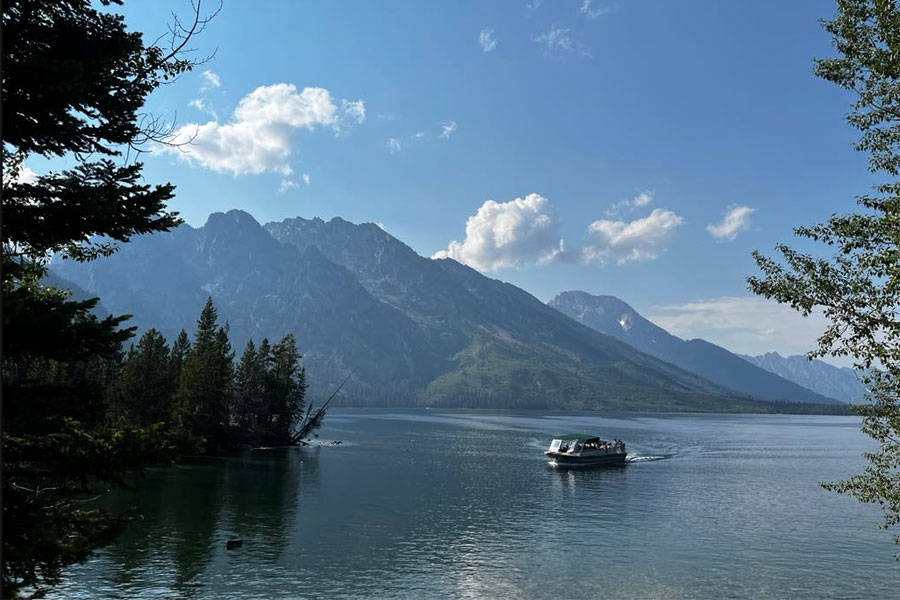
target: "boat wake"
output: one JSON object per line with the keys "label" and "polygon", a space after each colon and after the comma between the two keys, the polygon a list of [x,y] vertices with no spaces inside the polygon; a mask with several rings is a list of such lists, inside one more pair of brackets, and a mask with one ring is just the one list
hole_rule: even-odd
{"label": "boat wake", "polygon": [[632,456],[626,456],[626,463],[650,462],[655,461],[669,459],[673,455],[634,455]]}

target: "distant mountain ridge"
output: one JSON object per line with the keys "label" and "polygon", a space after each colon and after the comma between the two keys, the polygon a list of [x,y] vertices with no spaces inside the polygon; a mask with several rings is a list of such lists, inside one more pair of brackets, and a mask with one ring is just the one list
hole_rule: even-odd
{"label": "distant mountain ridge", "polygon": [[836,398],[844,402],[853,403],[861,403],[865,401],[866,390],[855,371],[845,367],[837,367],[817,359],[810,361],[803,355],[782,356],[776,352],[772,352],[756,356],[738,355],[760,367],[823,395]]}
{"label": "distant mountain ridge", "polygon": [[450,259],[434,260],[421,256],[374,224],[353,224],[338,218],[330,220],[294,218],[262,226],[246,212],[213,213],[203,227],[182,226],[169,233],[138,237],[109,258],[87,263],[55,261],[52,268],[61,276],[99,297],[112,314],[131,313],[140,328],[158,327],[171,340],[182,327],[191,333],[205,298],[211,295],[228,327],[238,355],[247,339],[278,338],[290,331],[297,336],[315,393],[326,392],[352,370],[349,398],[357,404],[528,408],[716,411],[771,409],[574,321],[515,286],[492,279]]}
{"label": "distant mountain ridge", "polygon": [[837,399],[823,395],[751,363],[725,349],[700,339],[684,340],[673,335],[643,317],[630,306],[614,296],[596,296],[580,291],[568,291],[558,295],[547,304],[552,307],[596,330],[619,339],[641,351],[703,377],[737,393],[768,400],[816,403],[837,403]]}

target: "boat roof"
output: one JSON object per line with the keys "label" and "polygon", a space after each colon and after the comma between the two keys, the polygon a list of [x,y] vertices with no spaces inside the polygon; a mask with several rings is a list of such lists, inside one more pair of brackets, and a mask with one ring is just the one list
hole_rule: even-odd
{"label": "boat roof", "polygon": [[553,439],[557,439],[565,441],[585,441],[593,439],[599,439],[598,436],[589,434],[565,434],[563,435],[558,435],[553,437]]}

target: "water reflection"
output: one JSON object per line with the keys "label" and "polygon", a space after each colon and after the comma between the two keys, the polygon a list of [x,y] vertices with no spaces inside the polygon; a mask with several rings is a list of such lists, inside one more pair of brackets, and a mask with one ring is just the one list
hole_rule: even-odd
{"label": "water reflection", "polygon": [[584,467],[576,467],[548,464],[547,470],[556,476],[555,480],[561,484],[556,489],[565,489],[571,496],[579,491],[585,494],[590,494],[595,498],[611,491],[622,488],[625,484],[625,478],[627,474],[627,464]]}
{"label": "water reflection", "polygon": [[[91,597],[176,596],[180,598],[209,597],[210,567],[251,559],[262,565],[278,563],[287,545],[303,485],[315,486],[318,478],[318,461],[316,451],[274,450],[266,452],[253,452],[236,459],[195,459],[169,469],[152,469],[136,482],[134,492],[117,492],[104,499],[104,506],[115,514],[131,511],[141,516],[115,545],[103,550],[98,558],[77,569],[67,584],[74,584],[58,597]],[[242,537],[245,546],[239,551],[225,550],[225,540]]]}
{"label": "water reflection", "polygon": [[[134,505],[145,517],[119,542],[86,565],[73,569],[54,598],[341,598],[552,597],[565,589],[565,595],[619,598],[686,597],[806,598],[872,596],[892,589],[890,539],[860,527],[859,506],[824,492],[816,483],[855,469],[859,450],[848,436],[835,445],[836,428],[818,429],[729,420],[656,419],[657,428],[603,430],[572,416],[572,430],[593,429],[624,440],[643,454],[625,465],[582,468],[549,467],[542,452],[561,419],[494,416],[473,426],[478,415],[426,418],[420,412],[406,419],[395,411],[387,418],[363,414],[335,421],[344,445],[248,453],[235,459],[207,460],[149,472],[137,494],[119,494],[108,501],[118,511]],[[224,549],[230,536],[245,540],[240,550]],[[846,449],[846,457],[834,458],[834,448]]]}
{"label": "water reflection", "polygon": [[273,561],[278,561],[289,539],[289,530],[298,508],[301,478],[313,486],[318,478],[318,461],[315,451],[309,452],[277,449],[251,452],[239,460],[227,460],[224,470],[225,493],[222,526],[226,536],[243,539],[246,551],[258,553]]}

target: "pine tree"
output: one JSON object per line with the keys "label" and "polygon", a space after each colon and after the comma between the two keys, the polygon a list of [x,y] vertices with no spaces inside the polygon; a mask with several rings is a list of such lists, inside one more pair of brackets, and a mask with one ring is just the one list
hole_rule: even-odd
{"label": "pine tree", "polygon": [[293,431],[303,415],[306,388],[305,371],[299,364],[301,356],[297,349],[294,334],[287,334],[284,338],[273,346],[269,358],[269,373],[266,397],[267,401],[266,421],[269,439],[271,444],[286,445],[290,443]]}
{"label": "pine tree", "polygon": [[268,343],[264,339],[265,353],[257,350],[252,338],[247,344],[236,369],[232,391],[232,423],[240,430],[242,441],[256,446],[260,441],[257,432],[262,403],[265,396],[265,388],[267,376],[266,367],[266,360],[268,352]]}
{"label": "pine tree", "polygon": [[268,432],[270,420],[269,415],[270,366],[272,349],[268,338],[263,338],[258,350],[258,354],[263,375],[263,390],[262,395],[258,398],[254,404],[253,427],[255,434],[257,444],[269,443]]}
{"label": "pine tree", "polygon": [[[99,509],[85,509],[84,500],[109,487],[122,484],[126,474],[167,453],[152,431],[109,426],[103,389],[120,358],[121,344],[133,334],[133,328],[121,328],[127,317],[96,318],[91,312],[98,299],[74,303],[65,292],[41,285],[49,255],[89,260],[111,253],[134,235],[169,230],[181,221],[164,207],[173,194],[174,186],[144,184],[141,163],[121,160],[123,149],[139,149],[142,143],[159,138],[160,131],[142,127],[138,116],[150,91],[193,66],[179,57],[181,41],[169,49],[144,45],[141,33],[128,31],[121,16],[106,9],[96,11],[89,0],[6,0],[2,8],[2,180],[3,476],[2,597],[14,597],[22,591],[38,595],[57,582],[64,566],[87,559],[93,549],[111,541],[124,522]],[[36,154],[75,166],[65,171],[46,173],[30,183],[15,177],[29,157]],[[190,29],[174,28],[185,41],[203,26],[199,14]]]}
{"label": "pine tree", "polygon": [[173,388],[177,388],[177,383],[180,377],[182,369],[191,350],[190,340],[186,331],[182,329],[173,344],[169,360],[169,368],[173,383]]}
{"label": "pine tree", "polygon": [[222,452],[228,448],[228,429],[229,425],[228,406],[231,385],[233,356],[227,334],[227,329],[217,326],[217,310],[209,297],[199,317],[193,344],[182,369],[174,402],[176,419],[183,433],[204,438],[207,452]]}
{"label": "pine tree", "polygon": [[120,374],[111,387],[112,391],[111,395],[114,405],[113,409],[126,424],[138,427],[144,427],[157,423],[165,423],[171,425],[173,416],[172,399],[175,389],[170,360],[170,351],[164,337],[156,329],[150,329],[140,339],[137,345],[130,348],[124,360]]}
{"label": "pine tree", "polygon": [[234,440],[229,438],[229,429],[231,421],[230,410],[230,400],[234,371],[234,353],[228,335],[229,328],[227,322],[226,325],[217,329],[215,339],[215,372],[218,381],[222,382],[223,387],[212,405],[215,421],[218,427],[218,438],[222,447],[230,447],[234,446]]}

